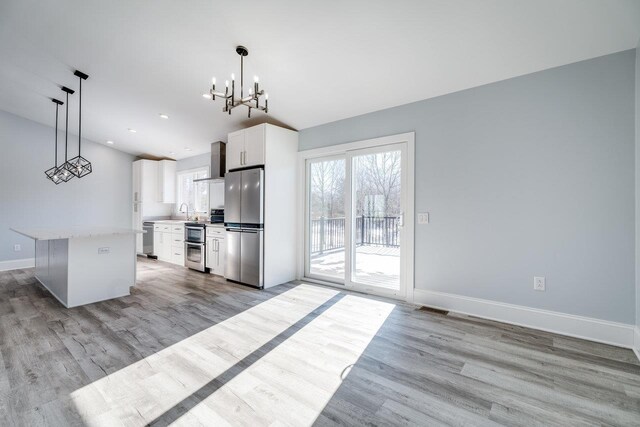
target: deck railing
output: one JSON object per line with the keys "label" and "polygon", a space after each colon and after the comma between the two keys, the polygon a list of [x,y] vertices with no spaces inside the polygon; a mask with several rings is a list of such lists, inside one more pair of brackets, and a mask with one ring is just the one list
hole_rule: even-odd
{"label": "deck railing", "polygon": [[[356,231],[355,242],[358,245],[371,245],[387,247],[399,247],[399,217],[389,216],[382,217],[364,216],[365,215],[356,217],[355,226]],[[326,251],[344,248],[345,244],[344,240],[345,234],[345,217],[333,218],[328,218],[322,217],[311,221],[310,227],[311,253],[314,254],[322,253]]]}

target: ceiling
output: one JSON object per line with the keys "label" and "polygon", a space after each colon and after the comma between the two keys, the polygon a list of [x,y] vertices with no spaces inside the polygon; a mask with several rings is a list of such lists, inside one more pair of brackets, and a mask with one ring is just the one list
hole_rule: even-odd
{"label": "ceiling", "polygon": [[[264,120],[297,129],[321,124],[623,50],[635,48],[640,36],[640,1],[546,0],[394,0],[329,0],[310,2],[295,0],[214,1],[136,0],[1,0],[0,5],[0,109],[52,126],[54,122],[54,105],[47,98],[63,96],[58,85],[78,86],[73,70],[78,69],[90,75],[83,87],[83,135],[96,142],[114,141],[113,147],[130,153],[180,159],[209,151],[209,142],[226,139],[226,133]],[[203,98],[213,75],[222,83],[233,71],[239,78],[239,59],[234,49],[239,43],[248,47],[245,81],[257,74],[269,95],[270,115],[254,112],[249,122],[244,108],[235,109],[230,116],[221,112],[223,104]],[[77,129],[77,99],[70,103],[70,129]],[[169,115],[169,119],[159,118],[160,113]]]}

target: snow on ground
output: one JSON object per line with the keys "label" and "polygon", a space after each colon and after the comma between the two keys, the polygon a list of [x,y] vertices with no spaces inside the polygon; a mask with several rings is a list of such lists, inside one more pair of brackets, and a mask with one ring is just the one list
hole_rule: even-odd
{"label": "snow on ground", "polygon": [[[394,289],[399,289],[400,257],[400,250],[396,246],[395,248],[376,246],[358,246],[356,249],[356,271],[353,280],[358,283],[362,284]],[[311,259],[311,274],[326,276],[342,279],[345,273],[345,254],[343,249],[319,254],[313,255]]]}

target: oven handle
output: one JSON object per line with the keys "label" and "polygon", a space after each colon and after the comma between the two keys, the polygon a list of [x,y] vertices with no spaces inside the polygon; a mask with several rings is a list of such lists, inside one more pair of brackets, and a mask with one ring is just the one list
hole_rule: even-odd
{"label": "oven handle", "polygon": [[185,241],[185,245],[190,246],[205,246],[205,243],[186,242]]}

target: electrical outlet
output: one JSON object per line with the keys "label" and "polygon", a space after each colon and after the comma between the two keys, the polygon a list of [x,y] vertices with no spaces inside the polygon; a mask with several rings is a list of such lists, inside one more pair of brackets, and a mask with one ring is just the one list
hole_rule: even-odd
{"label": "electrical outlet", "polygon": [[21,251],[21,245],[19,244],[14,244],[14,251],[17,252]]}
{"label": "electrical outlet", "polygon": [[534,290],[539,291],[545,291],[546,287],[546,282],[545,277],[534,277]]}
{"label": "electrical outlet", "polygon": [[99,248],[98,249],[98,253],[101,254],[106,254],[110,253],[110,247],[101,247]]}
{"label": "electrical outlet", "polygon": [[418,213],[418,224],[428,224],[429,222],[429,214],[428,212],[424,212],[422,213]]}

